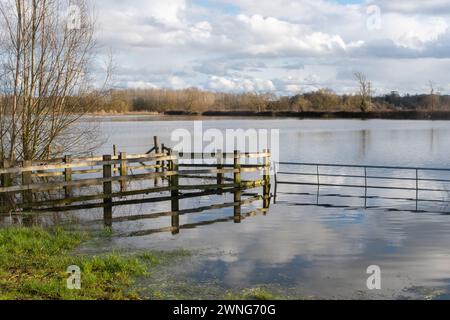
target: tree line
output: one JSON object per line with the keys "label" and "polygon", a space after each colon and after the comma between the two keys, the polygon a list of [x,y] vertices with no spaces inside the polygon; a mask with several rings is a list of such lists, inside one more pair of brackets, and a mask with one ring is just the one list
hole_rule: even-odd
{"label": "tree line", "polygon": [[279,111],[302,112],[360,112],[402,110],[428,110],[437,111],[450,110],[450,95],[431,94],[401,95],[396,92],[372,97],[370,91],[370,84],[357,93],[340,95],[329,89],[322,89],[290,96],[277,96],[271,93],[248,92],[244,93],[232,93],[214,92],[191,88],[181,90],[161,89],[119,89],[111,90],[103,95],[98,95],[99,99],[92,105],[86,107],[97,112],[115,113],[138,112],[149,112],[162,113],[166,112],[201,113],[209,111],[241,111],[260,112]]}

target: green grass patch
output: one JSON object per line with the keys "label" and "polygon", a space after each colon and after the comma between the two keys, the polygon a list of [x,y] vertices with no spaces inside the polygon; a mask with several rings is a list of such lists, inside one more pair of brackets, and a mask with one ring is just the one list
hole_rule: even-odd
{"label": "green grass patch", "polygon": [[[94,255],[77,253],[76,249],[85,241],[111,236],[111,232],[107,230],[99,233],[90,233],[66,230],[61,228],[45,229],[37,227],[31,228],[11,228],[0,229],[0,299],[17,300],[94,300],[165,299],[199,299],[203,297],[230,300],[265,300],[284,299],[280,295],[260,287],[245,289],[238,291],[225,291],[214,283],[200,287],[186,279],[172,279],[172,275],[166,279],[165,269],[179,262],[179,258],[183,259],[191,255],[190,251],[180,250],[169,252],[147,251],[139,251],[132,253],[116,252]],[[67,268],[73,264],[81,268],[81,290],[71,290],[67,288]]]}
{"label": "green grass patch", "polygon": [[[105,300],[124,299],[137,299],[142,298],[137,291],[130,290],[136,277],[147,276],[151,267],[167,262],[172,256],[188,254],[183,252],[169,253],[160,253],[146,252],[133,255],[126,255],[116,252],[94,256],[82,255],[73,253],[78,246],[90,237],[87,233],[63,230],[58,228],[47,230],[40,228],[7,228],[0,230],[0,299],[62,299],[66,300],[75,299],[101,299]],[[66,283],[68,276],[66,269],[72,265],[80,266],[81,272],[81,290],[68,290]]]}

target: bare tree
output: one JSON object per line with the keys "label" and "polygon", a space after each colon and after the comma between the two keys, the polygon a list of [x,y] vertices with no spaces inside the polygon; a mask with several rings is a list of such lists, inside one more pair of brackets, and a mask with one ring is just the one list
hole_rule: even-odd
{"label": "bare tree", "polygon": [[371,82],[367,80],[367,78],[365,74],[361,72],[354,72],[354,76],[358,83],[359,87],[359,93],[361,100],[360,104],[360,108],[362,112],[366,112],[370,110],[371,106],[372,98],[372,86]]}
{"label": "bare tree", "polygon": [[439,104],[440,104],[439,89],[437,91],[436,87],[435,82],[430,80],[428,83],[428,84],[430,91],[430,103],[429,108],[430,106],[431,111],[434,111]]}
{"label": "bare tree", "polygon": [[89,131],[74,125],[88,110],[85,106],[93,96],[93,89],[89,69],[94,53],[94,19],[87,1],[83,0],[66,1],[62,0],[0,0],[0,29],[1,33],[0,55],[0,159],[19,160],[46,159],[57,154],[63,153],[86,140]]}

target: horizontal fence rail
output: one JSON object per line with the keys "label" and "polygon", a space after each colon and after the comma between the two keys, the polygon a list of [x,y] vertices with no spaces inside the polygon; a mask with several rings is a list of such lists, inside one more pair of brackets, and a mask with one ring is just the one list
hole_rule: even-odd
{"label": "horizontal fence rail", "polygon": [[[313,186],[317,187],[317,196],[319,196],[320,188],[345,188],[364,189],[364,195],[360,196],[365,199],[365,207],[367,207],[367,199],[377,197],[368,195],[370,190],[385,190],[414,192],[414,196],[402,197],[385,197],[385,199],[389,199],[415,201],[415,210],[418,211],[419,202],[437,202],[448,203],[450,200],[445,198],[441,199],[437,198],[438,193],[447,193],[450,198],[450,169],[446,168],[424,167],[392,166],[364,165],[334,164],[325,163],[281,162],[275,163],[279,169],[275,176],[275,201],[276,201],[279,185],[306,186]],[[436,198],[430,199],[421,197],[421,193],[434,193]],[[302,171],[286,170],[293,167],[302,168]],[[298,181],[301,179],[286,179],[288,177],[307,179],[306,181]],[[428,176],[428,175],[439,175],[437,178]],[[376,173],[374,171],[384,171]],[[446,173],[449,177],[444,177]]]}
{"label": "horizontal fence rail", "polygon": [[[147,215],[132,215],[129,220],[149,218],[160,215],[172,217],[171,231],[175,232],[180,229],[179,220],[180,215],[225,207],[234,207],[233,221],[238,222],[242,219],[241,206],[252,203],[257,200],[263,200],[263,209],[270,206],[270,151],[250,153],[224,153],[220,151],[213,153],[178,153],[162,145],[155,139],[155,146],[145,154],[129,154],[117,151],[116,146],[112,155],[84,157],[65,157],[44,161],[0,162],[0,213],[15,214],[30,212],[55,211],[59,212],[88,209],[103,208],[103,220],[108,227],[114,222],[128,220],[123,217],[113,217],[113,207],[147,203],[170,202],[171,212]],[[234,194],[234,201],[223,204],[213,204],[192,209],[180,209],[180,200],[229,193]],[[262,195],[257,195],[247,200],[245,191],[263,187]],[[243,179],[243,174],[261,173],[260,177],[247,180]],[[256,159],[256,164],[243,164],[241,159]],[[199,159],[204,160],[209,159],[208,163],[194,163]]]}
{"label": "horizontal fence rail", "polygon": [[446,168],[419,167],[397,166],[390,166],[368,165],[363,165],[341,164],[316,163],[286,162],[276,162],[277,164],[282,165],[305,166],[311,166],[315,167],[317,166],[321,167],[350,168],[384,169],[390,169],[409,170],[432,171],[450,171],[450,169]]}

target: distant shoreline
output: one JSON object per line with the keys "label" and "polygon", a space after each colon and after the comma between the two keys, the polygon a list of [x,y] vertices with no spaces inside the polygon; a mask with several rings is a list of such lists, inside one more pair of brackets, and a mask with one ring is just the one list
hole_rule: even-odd
{"label": "distant shoreline", "polygon": [[397,120],[450,120],[450,111],[416,111],[374,111],[365,113],[361,112],[344,112],[346,111],[330,112],[311,111],[303,112],[279,111],[256,112],[252,111],[213,111],[197,112],[175,111],[170,111],[162,113],[152,112],[135,112],[115,113],[101,112],[91,114],[97,116],[153,116],[157,117],[172,116],[211,117],[231,117],[254,118],[286,118],[309,119],[358,119],[365,120],[374,119]]}

